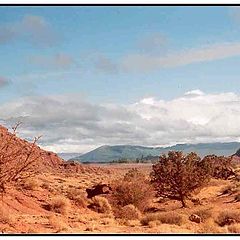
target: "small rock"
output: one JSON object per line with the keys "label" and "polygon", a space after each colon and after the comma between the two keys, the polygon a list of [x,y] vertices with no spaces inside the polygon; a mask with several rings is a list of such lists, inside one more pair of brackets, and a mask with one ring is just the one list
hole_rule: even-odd
{"label": "small rock", "polygon": [[189,220],[196,223],[200,223],[201,221],[201,217],[195,214],[192,214],[189,218]]}
{"label": "small rock", "polygon": [[94,227],[89,226],[90,227],[88,227],[84,230],[87,231],[93,232],[94,231]]}
{"label": "small rock", "polygon": [[227,225],[235,224],[236,222],[236,220],[232,218],[227,218],[224,222],[223,224],[224,226]]}
{"label": "small rock", "polygon": [[195,204],[193,205],[202,205],[202,203],[200,199],[198,198],[194,198],[190,200]]}

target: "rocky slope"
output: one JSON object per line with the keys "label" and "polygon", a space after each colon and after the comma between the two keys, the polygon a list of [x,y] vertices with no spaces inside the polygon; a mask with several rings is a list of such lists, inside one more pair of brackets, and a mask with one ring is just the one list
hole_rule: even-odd
{"label": "rocky slope", "polygon": [[[6,151],[10,154],[18,151],[21,150],[18,154],[19,155],[26,155],[30,152],[32,147],[33,147],[33,144],[25,140],[19,138],[8,131],[8,129],[0,125],[0,151],[8,144],[9,146],[7,150],[6,147],[4,151]],[[51,170],[61,168],[61,167],[64,162],[61,158],[59,158],[56,154],[52,152],[46,151],[35,145],[34,150],[31,156],[34,160],[36,158],[35,164],[37,168],[41,169],[42,170]],[[11,144],[9,143],[7,142],[11,142]]]}

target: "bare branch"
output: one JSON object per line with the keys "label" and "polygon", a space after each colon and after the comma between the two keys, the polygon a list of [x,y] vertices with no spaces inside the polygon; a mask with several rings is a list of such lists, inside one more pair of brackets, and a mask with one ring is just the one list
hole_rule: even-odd
{"label": "bare branch", "polygon": [[32,143],[26,144],[21,140],[17,139],[16,135],[18,127],[23,123],[19,122],[14,126],[12,127],[13,133],[7,133],[0,142],[0,192],[5,192],[5,186],[7,183],[20,181],[31,176],[35,173],[36,169],[33,167],[37,160],[37,159],[41,157],[41,153],[36,154],[36,151],[38,148],[36,144],[41,137],[42,136],[35,137]]}

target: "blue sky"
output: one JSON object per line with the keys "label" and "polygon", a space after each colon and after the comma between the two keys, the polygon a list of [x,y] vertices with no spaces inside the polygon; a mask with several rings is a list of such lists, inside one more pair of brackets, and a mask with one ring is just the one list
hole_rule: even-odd
{"label": "blue sky", "polygon": [[[34,45],[28,37],[18,37],[0,45],[2,60],[0,64],[1,76],[11,79],[12,83],[9,87],[1,90],[4,96],[0,97],[0,101],[6,101],[10,98],[25,94],[32,94],[33,89],[27,90],[29,83],[34,84],[34,94],[49,94],[78,93],[83,94],[93,101],[103,101],[132,102],[144,96],[152,95],[167,99],[180,95],[189,90],[197,88],[207,92],[230,91],[238,91],[236,85],[240,71],[239,67],[240,59],[238,55],[224,59],[190,64],[183,66],[164,69],[157,69],[151,72],[137,73],[108,73],[94,70],[93,59],[85,59],[95,54],[100,54],[113,61],[117,61],[126,55],[142,52],[141,43],[145,40],[155,36],[164,38],[164,42],[159,46],[155,46],[160,55],[168,51],[175,52],[192,48],[199,48],[206,45],[240,41],[240,19],[234,18],[235,12],[229,8],[219,7],[108,7],[72,7],[67,8],[61,7],[57,8],[45,7],[32,8],[16,7],[0,7],[0,26],[12,25],[23,20],[27,16],[37,16],[45,21],[55,38],[52,44],[45,46]],[[50,58],[58,54],[64,54],[70,57],[76,63],[64,70],[64,74],[45,76],[50,73],[59,72],[63,69],[49,68],[40,64],[32,64],[29,58],[38,57]],[[25,80],[28,75],[36,75],[36,79]],[[126,88],[132,93],[126,98]],[[18,86],[23,85],[24,90],[19,91]],[[149,50],[154,53],[154,48]],[[226,80],[230,84],[225,84]]]}
{"label": "blue sky", "polygon": [[[84,100],[89,104],[114,104],[118,106],[128,106],[152,98],[163,101],[173,101],[180,98],[192,90],[197,90],[208,97],[226,93],[239,94],[240,56],[240,12],[239,8],[221,7],[0,7],[0,103],[4,108],[10,104],[17,106],[23,99],[36,97],[43,98],[74,96],[77,102]],[[88,148],[111,142],[111,137],[106,140],[93,140],[94,144],[88,144]],[[17,110],[13,109],[7,118],[0,115],[1,119],[15,119]],[[169,144],[176,141],[170,140],[161,144]],[[52,149],[52,143],[44,143]],[[120,139],[117,143],[130,141]],[[151,145],[151,141],[141,143]],[[29,112],[28,116],[33,116],[33,112]],[[224,138],[228,138],[230,134],[225,134]],[[190,138],[182,141],[192,141]],[[238,133],[235,132],[235,139]]]}

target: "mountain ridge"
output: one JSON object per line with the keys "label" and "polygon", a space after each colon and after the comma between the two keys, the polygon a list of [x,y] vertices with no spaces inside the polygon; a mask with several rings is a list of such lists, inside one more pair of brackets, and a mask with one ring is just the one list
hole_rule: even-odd
{"label": "mountain ridge", "polygon": [[240,142],[216,142],[214,143],[180,144],[175,145],[166,147],[151,147],[135,145],[104,145],[97,148],[91,151],[76,157],[69,159],[72,160],[76,160],[82,162],[109,162],[116,161],[122,159],[134,160],[138,158],[150,156],[158,156],[169,151],[182,151],[186,153],[191,151],[198,153],[202,157],[209,154],[223,155],[227,156],[235,154],[240,147]]}

